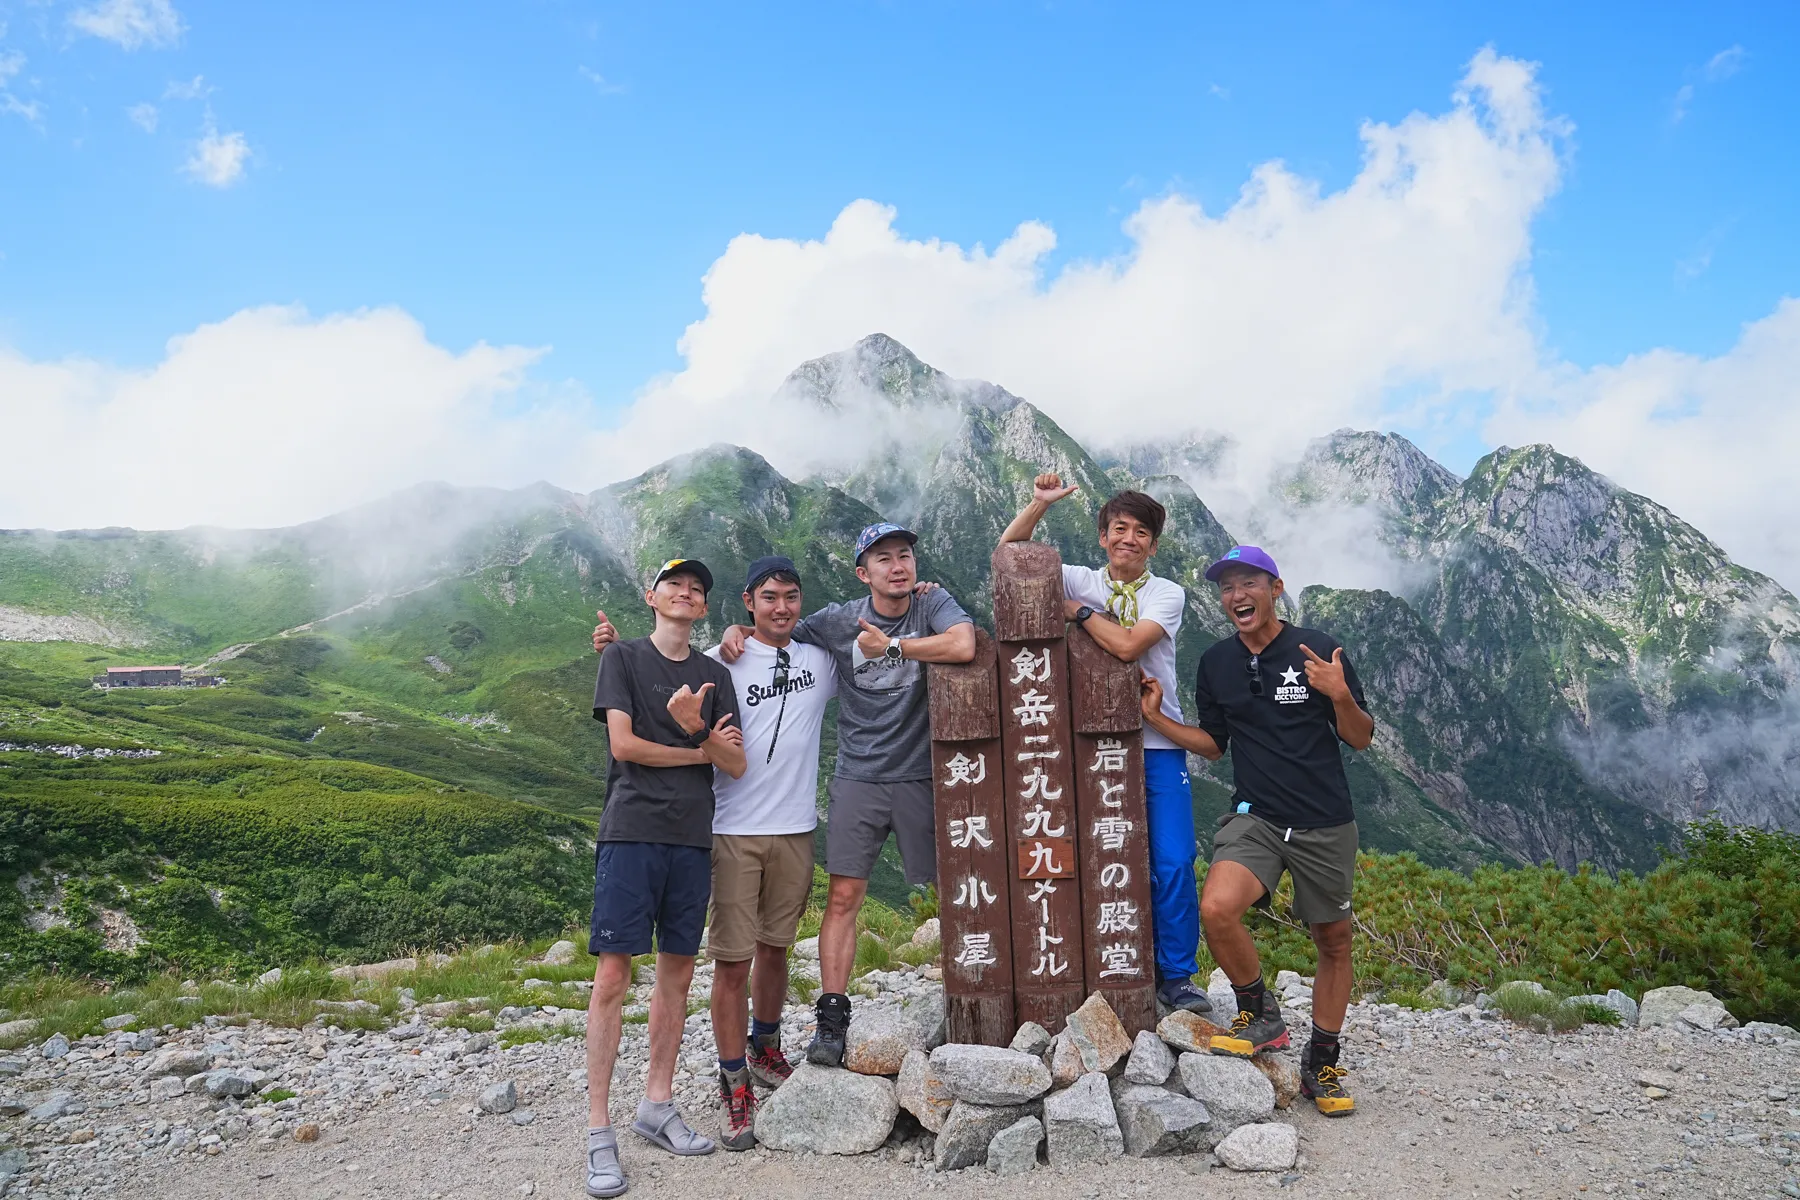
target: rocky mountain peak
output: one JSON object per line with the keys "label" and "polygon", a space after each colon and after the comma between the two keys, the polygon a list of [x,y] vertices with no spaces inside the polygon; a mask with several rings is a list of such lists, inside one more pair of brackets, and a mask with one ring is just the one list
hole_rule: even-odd
{"label": "rocky mountain peak", "polygon": [[792,371],[777,393],[807,400],[829,409],[840,409],[853,402],[879,398],[901,408],[955,404],[952,379],[925,363],[900,342],[880,332],[864,337],[848,349],[810,360]]}
{"label": "rocky mountain peak", "polygon": [[1327,500],[1357,504],[1373,504],[1416,520],[1458,489],[1462,481],[1407,439],[1396,434],[1342,428],[1311,442],[1286,486],[1296,501]]}

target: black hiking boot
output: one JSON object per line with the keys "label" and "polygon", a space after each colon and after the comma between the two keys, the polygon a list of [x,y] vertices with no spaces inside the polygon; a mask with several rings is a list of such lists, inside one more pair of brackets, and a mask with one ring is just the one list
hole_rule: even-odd
{"label": "black hiking boot", "polygon": [[1214,1035],[1210,1045],[1211,1053],[1249,1059],[1259,1052],[1287,1047],[1290,1043],[1289,1033],[1283,1019],[1278,1000],[1272,991],[1264,989],[1260,1014],[1241,1009],[1232,1020],[1230,1035]]}
{"label": "black hiking boot", "polygon": [[851,1006],[849,998],[844,994],[828,993],[819,996],[815,1005],[816,1029],[814,1036],[806,1051],[807,1061],[820,1066],[842,1067],[844,1058]]}

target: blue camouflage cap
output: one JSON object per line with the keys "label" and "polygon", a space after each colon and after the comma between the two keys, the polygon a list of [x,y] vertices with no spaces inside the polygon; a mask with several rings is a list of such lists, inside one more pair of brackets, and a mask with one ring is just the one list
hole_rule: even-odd
{"label": "blue camouflage cap", "polygon": [[857,538],[855,549],[855,563],[861,565],[862,558],[869,548],[879,541],[891,537],[901,537],[910,545],[916,543],[918,539],[916,534],[896,524],[885,522],[878,522],[864,528]]}

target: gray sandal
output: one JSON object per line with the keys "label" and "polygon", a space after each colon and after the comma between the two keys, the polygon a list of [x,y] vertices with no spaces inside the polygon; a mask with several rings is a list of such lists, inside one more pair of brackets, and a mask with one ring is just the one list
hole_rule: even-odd
{"label": "gray sandal", "polygon": [[645,1102],[640,1104],[637,1115],[631,1127],[634,1132],[671,1153],[683,1156],[707,1155],[715,1151],[716,1143],[711,1139],[697,1133],[688,1126],[671,1102],[665,1110]]}
{"label": "gray sandal", "polygon": [[611,1128],[590,1129],[588,1135],[586,1192],[590,1197],[615,1197],[627,1192],[628,1185],[619,1159],[615,1134]]}

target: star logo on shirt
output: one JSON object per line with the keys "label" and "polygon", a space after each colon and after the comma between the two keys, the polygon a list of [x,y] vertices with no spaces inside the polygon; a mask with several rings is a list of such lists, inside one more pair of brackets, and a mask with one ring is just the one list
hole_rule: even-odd
{"label": "star logo on shirt", "polygon": [[1281,676],[1282,680],[1285,685],[1294,685],[1298,684],[1300,677],[1300,671],[1290,667],[1281,671]]}

